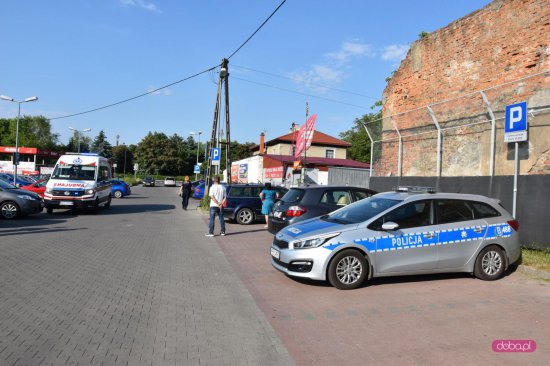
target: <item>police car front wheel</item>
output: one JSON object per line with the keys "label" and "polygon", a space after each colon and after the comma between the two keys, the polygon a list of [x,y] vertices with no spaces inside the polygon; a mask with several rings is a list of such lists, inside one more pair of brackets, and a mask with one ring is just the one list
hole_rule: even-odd
{"label": "police car front wheel", "polygon": [[355,289],[362,285],[368,273],[368,265],[364,256],[359,251],[347,249],[341,252],[336,255],[331,262],[328,269],[328,279],[331,285],[342,290]]}
{"label": "police car front wheel", "polygon": [[478,256],[475,264],[475,268],[474,273],[477,278],[488,281],[495,280],[501,278],[504,273],[505,267],[505,258],[503,250],[499,247],[495,245],[491,245],[482,250]]}

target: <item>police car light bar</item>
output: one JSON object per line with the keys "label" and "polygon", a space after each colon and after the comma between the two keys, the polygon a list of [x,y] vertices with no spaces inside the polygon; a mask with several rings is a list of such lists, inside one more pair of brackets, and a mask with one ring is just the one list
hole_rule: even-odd
{"label": "police car light bar", "polygon": [[412,192],[419,193],[417,192],[428,193],[436,193],[437,191],[438,190],[434,187],[414,186],[398,186],[393,188],[394,191],[401,192],[407,192],[414,193]]}

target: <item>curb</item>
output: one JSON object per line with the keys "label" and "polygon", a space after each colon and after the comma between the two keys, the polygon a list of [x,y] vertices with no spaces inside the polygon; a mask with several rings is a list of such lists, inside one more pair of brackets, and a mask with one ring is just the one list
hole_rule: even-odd
{"label": "curb", "polygon": [[550,272],[548,272],[536,269],[535,268],[523,265],[519,265],[517,269],[520,273],[522,273],[540,278],[546,279],[550,280]]}

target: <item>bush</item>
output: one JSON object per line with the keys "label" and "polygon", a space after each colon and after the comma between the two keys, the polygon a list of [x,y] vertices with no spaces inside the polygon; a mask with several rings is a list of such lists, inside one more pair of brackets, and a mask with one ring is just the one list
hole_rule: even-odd
{"label": "bush", "polygon": [[210,197],[208,196],[201,198],[200,205],[201,209],[205,210],[209,210],[210,204]]}

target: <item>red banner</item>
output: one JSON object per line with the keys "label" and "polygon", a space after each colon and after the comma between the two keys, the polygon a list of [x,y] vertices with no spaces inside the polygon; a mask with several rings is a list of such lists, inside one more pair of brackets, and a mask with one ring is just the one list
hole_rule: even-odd
{"label": "red banner", "polygon": [[296,141],[296,147],[294,157],[297,158],[301,156],[302,152],[308,149],[311,145],[313,137],[314,132],[314,128],[317,115],[315,114],[310,117],[307,121],[300,129],[297,136]]}

